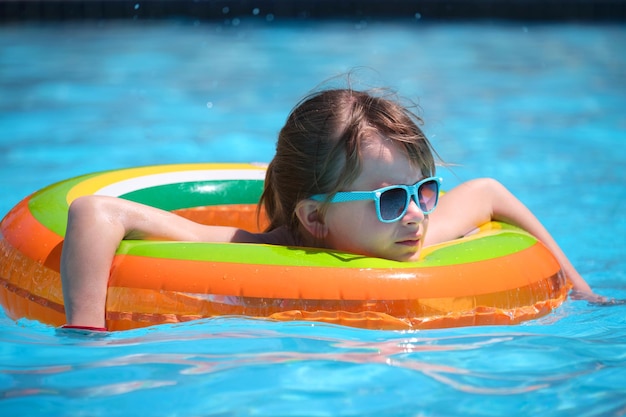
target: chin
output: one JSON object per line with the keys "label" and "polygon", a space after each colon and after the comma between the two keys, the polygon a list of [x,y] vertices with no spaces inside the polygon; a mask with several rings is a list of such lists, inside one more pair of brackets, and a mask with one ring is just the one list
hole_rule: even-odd
{"label": "chin", "polygon": [[407,262],[416,262],[420,260],[420,252],[417,252],[413,254],[402,260],[402,261]]}
{"label": "chin", "polygon": [[414,252],[401,254],[399,254],[395,256],[389,256],[385,257],[385,258],[396,261],[403,262],[415,262],[419,260],[420,258],[420,251],[419,251]]}

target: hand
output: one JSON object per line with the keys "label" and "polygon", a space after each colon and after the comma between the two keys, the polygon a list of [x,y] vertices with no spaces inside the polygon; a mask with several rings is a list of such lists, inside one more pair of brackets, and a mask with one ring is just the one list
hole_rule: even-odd
{"label": "hand", "polygon": [[574,300],[584,300],[592,304],[600,306],[608,306],[621,305],[626,304],[626,299],[620,299],[610,298],[596,294],[592,292],[587,291],[571,290],[570,297]]}

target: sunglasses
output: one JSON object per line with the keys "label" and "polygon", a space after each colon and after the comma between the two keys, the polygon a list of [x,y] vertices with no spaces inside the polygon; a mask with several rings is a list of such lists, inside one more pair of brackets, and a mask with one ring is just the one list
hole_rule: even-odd
{"label": "sunglasses", "polygon": [[317,201],[326,201],[330,203],[346,202],[368,200],[374,200],[375,202],[378,219],[382,222],[389,223],[400,220],[406,213],[412,198],[424,214],[430,214],[436,207],[438,202],[440,186],[442,179],[437,177],[430,177],[422,180],[413,185],[393,185],[381,188],[371,191],[356,191],[338,192],[328,201],[328,194],[323,194],[313,195],[310,199]]}

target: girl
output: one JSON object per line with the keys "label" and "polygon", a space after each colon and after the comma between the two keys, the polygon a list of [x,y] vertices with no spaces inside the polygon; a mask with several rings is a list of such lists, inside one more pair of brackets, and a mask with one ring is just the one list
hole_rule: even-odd
{"label": "girl", "polygon": [[278,137],[276,154],[267,170],[265,186],[261,199],[271,223],[263,234],[227,227],[201,225],[165,211],[116,198],[97,196],[80,197],[70,207],[67,232],[62,255],[61,273],[68,327],[104,329],[106,292],[110,266],[121,239],[158,239],[192,241],[259,243],[327,248],[401,261],[417,261],[422,247],[461,237],[488,221],[499,220],[516,225],[530,232],[550,248],[577,292],[593,299],[593,293],[546,230],[529,210],[499,183],[491,179],[479,179],[467,182],[449,191],[438,200],[439,179],[435,177],[434,150],[418,126],[422,121],[414,114],[394,100],[369,93],[346,89],[333,89],[312,94],[297,105],[290,114]]}

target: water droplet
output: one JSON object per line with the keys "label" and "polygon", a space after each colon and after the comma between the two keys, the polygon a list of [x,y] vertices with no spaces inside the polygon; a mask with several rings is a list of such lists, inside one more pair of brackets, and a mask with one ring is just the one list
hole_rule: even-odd
{"label": "water droplet", "polygon": [[270,13],[266,15],[266,21],[270,22],[274,20],[274,15]]}
{"label": "water droplet", "polygon": [[226,6],[222,8],[222,13],[224,14],[228,14],[229,12],[230,11],[228,6]]}
{"label": "water droplet", "polygon": [[255,8],[252,10],[252,14],[256,16],[257,15],[259,15],[260,11],[260,9],[259,8]]}
{"label": "water droplet", "polygon": [[137,2],[134,6],[134,9],[137,10],[140,8],[140,4],[138,3]]}
{"label": "water droplet", "polygon": [[210,101],[209,100],[206,104],[206,107],[209,109],[213,108],[213,103]]}
{"label": "water droplet", "polygon": [[416,20],[420,20],[422,16],[421,17],[421,13],[417,12],[415,14],[415,18]]}

